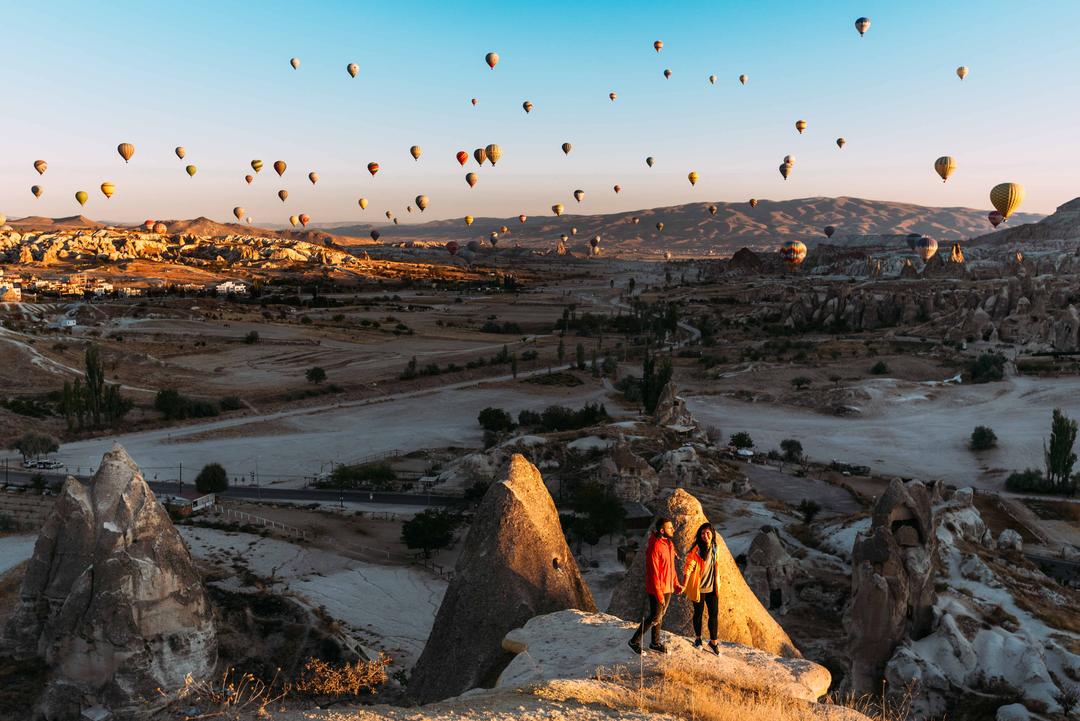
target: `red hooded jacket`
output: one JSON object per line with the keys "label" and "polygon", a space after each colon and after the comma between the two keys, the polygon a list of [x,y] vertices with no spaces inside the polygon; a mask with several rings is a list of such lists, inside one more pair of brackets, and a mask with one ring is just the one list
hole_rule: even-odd
{"label": "red hooded jacket", "polygon": [[677,584],[679,585],[675,563],[675,547],[671,540],[655,534],[649,536],[646,554],[646,592],[651,595],[660,598],[667,594],[673,593]]}

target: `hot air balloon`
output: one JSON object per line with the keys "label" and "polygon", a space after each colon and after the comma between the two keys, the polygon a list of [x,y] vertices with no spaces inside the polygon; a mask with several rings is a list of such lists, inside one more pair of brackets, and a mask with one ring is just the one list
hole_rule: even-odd
{"label": "hot air balloon", "polygon": [[595,235],[590,241],[590,246],[594,249],[598,247],[600,243],[601,237],[600,235]]}
{"label": "hot air balloon", "polygon": [[527,101],[523,102],[523,108],[527,114],[532,110],[534,106],[531,102]]}
{"label": "hot air balloon", "polygon": [[573,192],[573,196],[577,202],[581,202],[585,195],[584,190],[578,189]]}
{"label": "hot air balloon", "polygon": [[429,198],[425,195],[419,195],[415,197],[415,202],[420,211],[423,212],[429,204]]}
{"label": "hot air balloon", "polygon": [[855,27],[861,36],[863,36],[870,26],[871,22],[869,18],[865,17],[859,17],[855,22]]}
{"label": "hot air balloon", "polygon": [[376,162],[369,162],[367,165],[367,170],[373,178],[379,171],[380,165]]}
{"label": "hot air balloon", "polygon": [[921,236],[916,242],[915,252],[926,262],[938,252],[938,243],[935,239],[925,236]]}
{"label": "hot air balloon", "polygon": [[262,169],[263,165],[263,161],[256,159],[251,161],[251,166],[256,173],[257,173]]}
{"label": "hot air balloon", "polygon": [[421,146],[415,145],[410,147],[410,153],[414,160],[419,160],[422,153]]}
{"label": "hot air balloon", "polygon": [[493,167],[501,157],[501,150],[499,146],[495,144],[489,144],[485,149],[486,156]]}
{"label": "hot air balloon", "polygon": [[710,84],[715,84],[717,77],[715,74],[711,74],[710,76],[709,74],[708,80]]}
{"label": "hot air balloon", "polygon": [[474,150],[473,155],[474,160],[480,165],[482,166],[484,162],[487,158],[484,148],[478,148]]}
{"label": "hot air balloon", "polygon": [[368,202],[367,198],[362,197],[358,199],[358,203],[359,207],[363,210],[368,207]]}
{"label": "hot air balloon", "polygon": [[302,226],[306,227],[311,218],[308,214],[299,214],[299,220]]}
{"label": "hot air balloon", "polygon": [[411,213],[413,209],[411,204],[406,206],[406,211],[409,213]]}
{"label": "hot air balloon", "polygon": [[509,228],[507,226],[503,225],[499,227],[499,232],[504,233],[504,234],[509,232]]}
{"label": "hot air balloon", "polygon": [[613,186],[613,190],[617,195],[621,190],[621,186],[617,184]]}
{"label": "hot air balloon", "polygon": [[475,186],[478,180],[478,175],[474,172],[469,172],[465,177],[465,179],[470,188]]}
{"label": "hot air balloon", "polygon": [[561,147],[565,155],[567,155],[572,151],[572,146],[569,142],[564,142]]}
{"label": "hot air balloon", "polygon": [[474,253],[481,251],[482,246],[481,242],[477,240],[470,240],[466,245],[467,250]]}
{"label": "hot air balloon", "polygon": [[787,264],[792,267],[802,263],[805,258],[807,251],[805,244],[797,240],[788,240],[783,243],[780,249],[780,255],[782,260]]}
{"label": "hot air balloon", "polygon": [[176,155],[179,159],[183,159],[186,154],[186,149],[181,146],[177,146],[174,151]]}
{"label": "hot air balloon", "polygon": [[990,193],[990,199],[992,204],[1002,215],[1003,221],[1007,221],[1009,217],[1019,206],[1023,202],[1025,195],[1025,191],[1022,185],[1015,183],[1004,183],[994,186]]}
{"label": "hot air balloon", "polygon": [[1004,221],[1004,215],[999,211],[995,210],[988,213],[988,219],[992,226],[995,228]]}
{"label": "hot air balloon", "polygon": [[448,252],[452,256],[456,255],[459,249],[459,244],[455,241],[450,241],[446,243],[445,247]]}
{"label": "hot air balloon", "polygon": [[233,212],[234,216],[239,220],[245,215],[245,211],[243,207],[234,207]]}
{"label": "hot air balloon", "polygon": [[473,216],[469,215],[465,216],[464,221],[467,226],[471,226],[473,224],[474,220]]}
{"label": "hot air balloon", "polygon": [[746,84],[748,80],[748,76],[744,74],[741,74],[738,79],[740,83],[744,85]]}
{"label": "hot air balloon", "polygon": [[934,163],[934,169],[944,182],[948,179],[955,169],[956,165],[954,158],[950,156],[941,156]]}
{"label": "hot air balloon", "polygon": [[1022,264],[1024,257],[1022,251],[1018,250],[1015,253],[1015,260],[1017,264]]}
{"label": "hot air balloon", "polygon": [[32,193],[36,198],[41,196],[43,190],[39,185],[35,185],[30,188]]}
{"label": "hot air balloon", "polygon": [[564,233],[560,235],[560,240],[564,243],[568,241],[570,236],[565,233]]}
{"label": "hot air balloon", "polygon": [[663,47],[663,42],[659,40],[656,40],[653,45],[654,49],[659,53]]}
{"label": "hot air balloon", "polygon": [[287,200],[288,194],[287,190],[282,189],[278,191],[277,195],[282,202],[284,202]]}
{"label": "hot air balloon", "polygon": [[154,227],[155,221],[150,219],[144,220],[143,227],[148,231],[152,231],[153,227]]}
{"label": "hot air balloon", "polygon": [[84,191],[78,191],[75,193],[75,197],[78,203],[82,206],[84,206],[88,199],[88,193]]}
{"label": "hot air balloon", "polygon": [[347,72],[351,77],[355,78],[358,72],[359,68],[358,64],[354,63],[349,63],[346,68]]}
{"label": "hot air balloon", "polygon": [[117,148],[118,152],[125,161],[128,162],[135,152],[135,147],[129,143],[121,143]]}
{"label": "hot air balloon", "polygon": [[955,242],[952,246],[950,257],[950,262],[961,264],[964,262],[964,256],[959,242]]}
{"label": "hot air balloon", "polygon": [[801,119],[796,121],[795,126],[800,135],[803,133],[807,126],[807,122]]}
{"label": "hot air balloon", "polygon": [[497,245],[499,234],[498,236],[498,232],[491,232],[489,236],[489,241],[492,247],[494,247]]}
{"label": "hot air balloon", "polygon": [[646,163],[649,168],[653,167],[654,163],[654,158],[650,156],[646,158]]}
{"label": "hot air balloon", "polygon": [[245,180],[247,184],[252,184],[253,180],[254,179],[252,175],[248,174],[249,175],[245,175]]}
{"label": "hot air balloon", "polygon": [[613,92],[609,93],[609,99],[614,102],[617,98],[617,93]]}
{"label": "hot air balloon", "polygon": [[294,70],[299,68],[300,64],[300,60],[298,58],[294,57],[290,59],[290,64],[291,66]]}
{"label": "hot air balloon", "polygon": [[477,104],[478,103],[477,98],[472,98],[471,100],[471,104],[475,107]]}
{"label": "hot air balloon", "polygon": [[824,228],[823,231],[827,238],[831,238],[837,229],[834,226],[830,225]]}
{"label": "hot air balloon", "polygon": [[787,179],[790,173],[793,168],[793,164],[784,162],[779,167],[779,171],[785,180]]}
{"label": "hot air balloon", "polygon": [[759,201],[755,198],[751,198],[749,201],[750,206],[753,208],[757,205]]}
{"label": "hot air balloon", "polygon": [[316,184],[319,178],[318,174],[315,171],[309,172],[308,177],[312,185]]}
{"label": "hot air balloon", "polygon": [[518,217],[520,223],[523,224],[527,221],[527,216],[524,214],[520,214]]}
{"label": "hot air balloon", "polygon": [[112,197],[115,191],[115,185],[110,182],[105,182],[101,184],[100,189],[107,199]]}
{"label": "hot air balloon", "polygon": [[914,250],[919,239],[922,237],[921,234],[912,232],[906,235],[906,241],[909,248],[910,249]]}
{"label": "hot air balloon", "polygon": [[577,227],[571,227],[571,234],[572,236],[576,236],[578,232],[578,231]]}
{"label": "hot air balloon", "polygon": [[714,216],[718,213],[718,209],[716,205],[709,205],[708,208],[710,215]]}
{"label": "hot air balloon", "polygon": [[699,178],[698,172],[692,171],[687,176],[689,181],[692,186],[695,186],[697,181]]}
{"label": "hot air balloon", "polygon": [[283,176],[283,174],[286,170],[286,163],[280,160],[274,161],[273,167],[275,171],[279,176]]}
{"label": "hot air balloon", "polygon": [[497,53],[493,52],[488,52],[485,57],[485,61],[492,70],[499,61],[499,57]]}
{"label": "hot air balloon", "polygon": [[390,210],[386,210],[388,211],[385,211],[385,215],[388,220],[392,220],[394,216],[392,212]]}
{"label": "hot air balloon", "polygon": [[558,203],[551,206],[552,211],[557,215],[555,216],[561,216],[564,210],[564,206],[560,203]]}
{"label": "hot air balloon", "polygon": [[842,149],[846,142],[845,138],[841,137],[836,139],[836,143],[838,147]]}
{"label": "hot air balloon", "polygon": [[156,222],[153,227],[153,232],[159,235],[163,235],[167,234],[168,230],[167,226],[161,222]]}
{"label": "hot air balloon", "polygon": [[380,233],[377,229],[372,229],[374,230],[370,231],[370,236],[374,241],[378,241],[379,238],[381,234]]}
{"label": "hot air balloon", "polygon": [[796,161],[796,156],[789,154],[784,157],[783,162],[787,164],[794,165]]}
{"label": "hot air balloon", "polygon": [[36,160],[33,165],[34,169],[40,174],[38,175],[43,175],[47,168],[47,162],[43,160]]}
{"label": "hot air balloon", "polygon": [[664,228],[664,223],[662,222],[657,222],[655,226],[658,232],[662,232]]}
{"label": "hot air balloon", "polygon": [[457,152],[455,157],[461,166],[464,166],[467,161],[469,156],[467,152],[463,150]]}
{"label": "hot air balloon", "polygon": [[636,225],[640,223],[640,218],[635,216],[631,220],[632,224]]}
{"label": "hot air balloon", "polygon": [[663,72],[664,77],[668,80],[671,76],[673,72],[669,69],[665,69]]}
{"label": "hot air balloon", "polygon": [[197,173],[197,169],[195,165],[187,165],[185,169],[189,177],[193,177]]}
{"label": "hot air balloon", "polygon": [[960,80],[963,81],[969,73],[969,70],[967,66],[960,66],[956,69],[956,73]]}
{"label": "hot air balloon", "polygon": [[294,227],[298,225],[299,223],[299,219],[297,215],[291,215],[290,214],[289,219],[290,224]]}

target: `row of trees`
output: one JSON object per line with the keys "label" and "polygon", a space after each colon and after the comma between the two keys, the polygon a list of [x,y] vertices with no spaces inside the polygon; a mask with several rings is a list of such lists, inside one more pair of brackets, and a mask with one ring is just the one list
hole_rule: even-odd
{"label": "row of trees", "polygon": [[132,407],[132,402],[121,395],[119,384],[110,384],[105,379],[105,371],[99,348],[91,344],[86,350],[84,358],[84,376],[71,381],[65,381],[61,397],[61,411],[65,418],[69,430],[97,429],[117,426]]}

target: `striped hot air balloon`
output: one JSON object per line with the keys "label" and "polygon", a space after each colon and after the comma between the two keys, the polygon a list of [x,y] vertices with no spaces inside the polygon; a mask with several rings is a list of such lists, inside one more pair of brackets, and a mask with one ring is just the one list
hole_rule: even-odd
{"label": "striped hot air balloon", "polygon": [[496,144],[489,144],[485,149],[486,156],[490,163],[494,166],[501,157],[501,148]]}
{"label": "striped hot air balloon", "polygon": [[924,262],[928,262],[938,251],[938,242],[933,238],[926,236],[921,236],[915,243],[915,252],[921,257]]}
{"label": "striped hot air balloon", "polygon": [[863,36],[870,26],[871,22],[869,18],[865,17],[859,17],[855,22],[855,27],[861,36]]}
{"label": "striped hot air balloon", "polygon": [[1025,190],[1021,184],[1011,183],[1002,183],[993,187],[990,193],[990,199],[992,204],[1002,215],[1003,221],[1007,220],[1014,211],[1018,208],[1025,198]]}
{"label": "striped hot air balloon", "polygon": [[934,170],[942,179],[944,184],[956,168],[956,163],[953,157],[949,156],[940,156],[934,163]]}
{"label": "striped hot air balloon", "polygon": [[122,143],[118,145],[117,150],[126,163],[128,162],[135,152],[135,146],[129,143]]}
{"label": "striped hot air balloon", "polygon": [[797,240],[788,240],[783,243],[780,249],[780,255],[782,260],[791,267],[801,264],[805,259],[807,251],[805,244]]}

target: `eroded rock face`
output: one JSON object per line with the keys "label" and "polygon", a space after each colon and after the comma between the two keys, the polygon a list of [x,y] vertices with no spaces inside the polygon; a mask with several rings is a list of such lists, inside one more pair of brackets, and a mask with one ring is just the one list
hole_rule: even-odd
{"label": "eroded rock face", "polygon": [[852,552],[852,599],[845,622],[848,630],[851,661],[850,684],[857,694],[872,693],[879,689],[888,662],[902,642],[921,639],[932,630],[934,600],[933,567],[936,545],[929,492],[923,484],[916,482],[906,484],[895,478],[874,506],[869,531],[857,535]]}
{"label": "eroded rock face", "polygon": [[512,456],[506,480],[492,484],[480,504],[468,534],[451,583],[436,616],[432,632],[413,671],[408,691],[417,702],[426,703],[457,695],[478,686],[491,686],[510,657],[500,646],[505,633],[524,624],[534,616],[567,609],[596,611],[594,600],[567,545],[553,501],[538,470],[520,454]]}
{"label": "eroded rock face", "polygon": [[217,657],[217,643],[208,599],[189,552],[162,506],[158,503],[134,462],[118,443],[104,456],[98,471],[88,483],[69,477],[39,536],[19,596],[19,603],[5,630],[4,647],[17,658],[40,657],[50,666],[50,676],[41,701],[41,714],[50,721],[76,719],[83,708],[99,705],[111,710],[117,719],[140,719],[165,700],[157,690],[171,691],[181,687],[187,674],[200,678],[212,673]]}
{"label": "eroded rock face", "polygon": [[746,556],[746,565],[744,573],[747,583],[761,603],[772,612],[781,614],[786,613],[788,606],[795,598],[794,581],[798,568],[797,562],[787,551],[775,527],[765,525],[752,541]]}
{"label": "eroded rock face", "polygon": [[[783,629],[761,604],[742,576],[722,537],[717,534],[719,558],[719,639],[752,647],[783,657],[800,657],[799,652]],[[659,502],[659,515],[672,520],[676,530],[674,542],[678,556],[679,578],[683,578],[682,567],[686,552],[693,544],[696,531],[707,520],[699,501],[683,489],[675,489]],[[614,590],[608,612],[629,621],[640,621],[645,604],[644,555],[642,550],[633,561],[619,585]],[[692,605],[680,594],[673,598],[665,618],[664,629],[682,635],[692,635]],[[639,548],[644,549],[647,544],[647,535],[642,538]]]}

